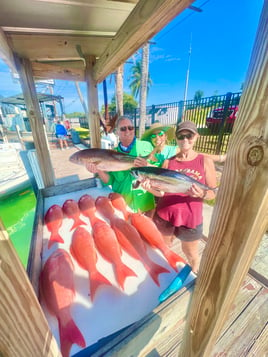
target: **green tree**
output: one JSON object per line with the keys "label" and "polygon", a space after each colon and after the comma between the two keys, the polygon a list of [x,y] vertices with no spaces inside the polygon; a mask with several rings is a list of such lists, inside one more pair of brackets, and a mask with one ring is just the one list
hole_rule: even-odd
{"label": "green tree", "polygon": [[[123,95],[123,108],[124,112],[127,116],[128,113],[133,113],[136,108],[137,108],[138,104],[137,102],[132,95],[125,93]],[[108,107],[109,108],[109,112],[111,112],[115,113],[117,110],[116,106],[116,102],[115,95],[111,98],[111,102]],[[103,104],[101,111],[103,114],[104,112],[104,106]]]}
{"label": "green tree", "polygon": [[194,95],[194,96],[193,100],[198,103],[198,101],[199,103],[201,99],[204,95],[204,92],[201,90],[197,90]]}
{"label": "green tree", "polygon": [[[129,80],[132,80],[129,85],[132,95],[136,98],[139,96],[141,87],[142,67],[142,62],[143,61],[139,60],[132,66],[131,71],[131,75]],[[149,89],[153,82],[152,81],[150,77],[150,75],[148,72],[147,87],[147,94],[149,90]]]}

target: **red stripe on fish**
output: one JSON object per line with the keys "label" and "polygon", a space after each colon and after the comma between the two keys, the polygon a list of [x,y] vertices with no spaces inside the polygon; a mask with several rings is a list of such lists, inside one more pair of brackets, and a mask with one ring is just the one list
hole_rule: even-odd
{"label": "red stripe on fish", "polygon": [[178,271],[177,266],[176,266],[178,262],[182,262],[186,264],[185,260],[177,254],[171,250],[169,248],[166,244],[164,240],[162,235],[153,221],[148,217],[142,214],[138,213],[132,213],[130,219],[132,224],[138,231],[141,235],[152,247],[157,248],[161,251],[169,263],[172,268],[176,271]]}
{"label": "red stripe on fish", "polygon": [[125,281],[128,276],[137,276],[136,273],[123,263],[121,259],[121,250],[114,231],[106,222],[100,221],[92,226],[94,240],[97,248],[100,253],[105,259],[113,264],[115,268],[115,274],[119,285],[124,291],[124,285]]}
{"label": "red stripe on fish", "polygon": [[93,302],[97,289],[102,285],[112,285],[97,269],[96,265],[97,261],[97,255],[95,246],[93,238],[89,232],[83,227],[77,227],[73,234],[70,248],[70,252],[77,262],[82,269],[88,271],[89,275],[90,287],[91,299]]}
{"label": "red stripe on fish", "polygon": [[44,221],[46,225],[49,232],[51,233],[48,244],[48,250],[56,242],[60,243],[64,243],[64,241],[60,234],[59,235],[59,230],[62,225],[63,219],[63,213],[62,208],[58,205],[55,204],[50,207],[47,211],[44,218]]}
{"label": "red stripe on fish", "polygon": [[69,199],[65,201],[62,208],[63,208],[63,211],[67,217],[74,220],[73,226],[71,227],[70,231],[81,225],[86,225],[86,223],[82,220],[80,218],[80,212],[78,204],[75,200],[71,199]]}
{"label": "red stripe on fish", "polygon": [[76,344],[84,348],[86,345],[83,335],[76,325],[72,318],[70,309],[74,299],[75,294],[73,273],[74,267],[70,255],[62,249],[57,249],[47,260],[40,275],[40,281],[39,285],[41,298],[50,313],[57,318],[59,327],[60,342],[62,357],[69,357],[71,345]]}

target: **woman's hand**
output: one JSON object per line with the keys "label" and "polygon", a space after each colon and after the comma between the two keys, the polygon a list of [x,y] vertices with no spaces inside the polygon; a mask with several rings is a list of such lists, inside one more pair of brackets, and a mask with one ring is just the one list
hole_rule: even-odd
{"label": "woman's hand", "polygon": [[194,183],[186,193],[190,196],[194,198],[204,198],[206,196],[206,192],[208,191],[204,190],[195,184]]}

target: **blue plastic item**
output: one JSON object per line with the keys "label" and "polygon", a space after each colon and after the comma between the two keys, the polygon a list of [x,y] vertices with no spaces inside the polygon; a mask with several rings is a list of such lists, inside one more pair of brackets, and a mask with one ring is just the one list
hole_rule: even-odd
{"label": "blue plastic item", "polygon": [[180,289],[184,283],[186,279],[190,273],[192,269],[191,268],[187,263],[178,274],[168,287],[168,288],[163,291],[159,297],[159,301],[160,303],[164,301]]}

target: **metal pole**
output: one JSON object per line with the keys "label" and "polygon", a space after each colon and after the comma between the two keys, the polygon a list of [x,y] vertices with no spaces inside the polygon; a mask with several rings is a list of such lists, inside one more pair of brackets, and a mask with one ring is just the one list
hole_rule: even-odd
{"label": "metal pole", "polygon": [[190,71],[190,64],[192,48],[192,34],[191,32],[190,43],[189,50],[188,65],[186,75],[185,87],[184,96],[184,107],[183,112],[185,111],[186,105],[186,104],[188,89],[189,75]]}

